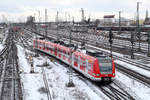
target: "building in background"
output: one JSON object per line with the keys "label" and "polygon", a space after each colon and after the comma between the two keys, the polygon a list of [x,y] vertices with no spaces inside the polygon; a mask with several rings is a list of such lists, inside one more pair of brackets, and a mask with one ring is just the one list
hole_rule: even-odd
{"label": "building in background", "polygon": [[148,11],[146,11],[146,16],[143,24],[145,25],[143,26],[150,26],[150,18],[148,16]]}

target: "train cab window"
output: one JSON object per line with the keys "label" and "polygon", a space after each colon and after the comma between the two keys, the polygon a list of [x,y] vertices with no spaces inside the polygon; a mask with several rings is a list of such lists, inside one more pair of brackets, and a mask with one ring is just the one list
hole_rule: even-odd
{"label": "train cab window", "polygon": [[112,74],[112,59],[109,57],[104,57],[106,58],[100,57],[98,58],[100,70],[102,74]]}

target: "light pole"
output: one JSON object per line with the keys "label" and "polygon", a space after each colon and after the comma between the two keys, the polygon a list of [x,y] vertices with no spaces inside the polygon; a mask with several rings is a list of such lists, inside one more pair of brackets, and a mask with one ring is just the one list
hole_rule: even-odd
{"label": "light pole", "polygon": [[57,11],[56,19],[57,29],[57,41],[59,41],[58,28],[59,20],[58,22],[59,16],[59,12]]}
{"label": "light pole", "polygon": [[38,24],[39,28],[39,35],[40,33],[40,21],[41,23],[40,11],[38,11],[38,16],[39,14],[38,18],[39,16],[39,26]]}
{"label": "light pole", "polygon": [[121,28],[121,13],[123,12],[119,11],[119,29],[118,34],[120,34]]}
{"label": "light pole", "polygon": [[[47,26],[48,28],[47,21],[47,9],[45,9],[45,33],[44,38],[46,42],[47,40]],[[47,56],[45,56],[45,66],[46,66],[50,65],[47,63]],[[47,49],[45,44],[44,47],[46,49]]]}
{"label": "light pole", "polygon": [[139,4],[142,2],[137,2],[137,13],[136,26],[136,33],[138,34],[136,34],[139,40],[139,45],[138,50],[140,53],[141,49],[141,45],[140,47],[141,38],[140,35],[141,35],[139,22]]}
{"label": "light pole", "polygon": [[47,21],[47,9],[45,9],[45,41],[47,37],[47,26],[48,28]]}
{"label": "light pole", "polygon": [[112,48],[113,40],[113,36],[112,29],[110,29],[109,32],[109,41],[111,49],[110,47],[110,49],[111,55],[110,55],[112,59]]}
{"label": "light pole", "polygon": [[69,81],[67,85],[69,87],[74,87],[75,86],[73,82],[72,75],[73,77],[72,72],[72,67],[71,69],[72,63],[72,55],[73,51],[71,47],[71,36],[72,38],[71,34],[72,30],[71,32],[71,26],[70,29],[70,36],[69,34],[70,40],[69,39],[70,49],[70,54],[69,58],[70,58],[69,71]]}
{"label": "light pole", "polygon": [[134,32],[131,32],[131,41],[130,41],[132,45],[131,54],[131,59],[134,59],[134,43],[135,37]]}

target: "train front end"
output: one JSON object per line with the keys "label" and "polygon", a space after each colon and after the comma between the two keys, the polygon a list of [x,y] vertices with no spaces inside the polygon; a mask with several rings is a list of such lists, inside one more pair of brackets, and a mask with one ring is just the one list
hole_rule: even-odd
{"label": "train front end", "polygon": [[113,79],[115,76],[115,66],[114,61],[111,57],[105,56],[100,56],[102,57],[98,57],[99,66],[100,74],[101,79],[105,81]]}
{"label": "train front end", "polygon": [[88,54],[96,58],[95,63],[93,67],[93,74],[96,80],[97,78],[98,82],[99,80],[104,81],[112,81],[110,80],[114,79],[115,75],[115,67],[114,60],[110,57],[106,55],[105,56],[102,52],[92,51],[91,50],[87,52]]}

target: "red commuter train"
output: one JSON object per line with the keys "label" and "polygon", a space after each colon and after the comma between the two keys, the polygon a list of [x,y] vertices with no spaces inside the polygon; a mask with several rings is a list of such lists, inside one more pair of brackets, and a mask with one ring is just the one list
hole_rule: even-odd
{"label": "red commuter train", "polygon": [[[94,81],[109,80],[109,81],[113,78],[115,77],[115,65],[113,59],[107,56],[101,54],[97,52],[92,52],[88,51],[87,54],[85,54],[81,52],[77,51],[71,50],[71,48],[58,44],[49,41],[41,40],[40,40],[36,39],[38,40],[33,40],[33,48],[37,50],[39,50],[55,57],[59,59],[65,63],[69,65],[70,63],[72,67],[81,73],[86,77]],[[72,55],[70,56],[71,53]],[[70,52],[72,51],[72,53]],[[71,60],[72,58],[72,62]]]}

